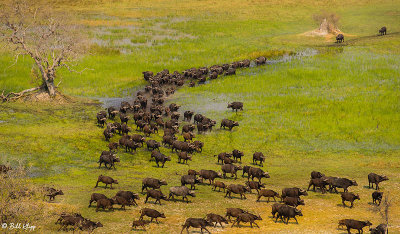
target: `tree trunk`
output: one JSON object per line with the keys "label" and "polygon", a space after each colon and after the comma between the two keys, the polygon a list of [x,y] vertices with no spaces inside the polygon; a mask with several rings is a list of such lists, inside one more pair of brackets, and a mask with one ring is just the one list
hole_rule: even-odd
{"label": "tree trunk", "polygon": [[54,71],[47,69],[46,70],[41,67],[40,66],[40,70],[42,74],[43,86],[50,96],[53,97],[56,95],[56,87],[54,84]]}
{"label": "tree trunk", "polygon": [[54,84],[53,80],[49,81],[46,81],[45,84],[48,92],[51,97],[54,97],[56,94],[56,88]]}

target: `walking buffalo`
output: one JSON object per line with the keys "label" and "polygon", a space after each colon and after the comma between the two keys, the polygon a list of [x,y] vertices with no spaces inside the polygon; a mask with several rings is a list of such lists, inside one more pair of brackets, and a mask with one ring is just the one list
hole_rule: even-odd
{"label": "walking buffalo", "polygon": [[304,190],[297,187],[292,187],[294,188],[286,188],[282,189],[282,193],[281,196],[283,200],[286,197],[299,197],[303,195],[306,196],[309,194]]}
{"label": "walking buffalo", "polygon": [[265,162],[265,157],[262,152],[255,152],[253,155],[253,164],[257,165],[257,161],[261,162],[260,163],[260,166],[263,167],[263,162]]}
{"label": "walking buffalo", "polygon": [[171,199],[175,200],[174,196],[182,196],[182,200],[185,201],[185,198],[188,204],[189,202],[187,196],[190,196],[195,197],[196,196],[194,191],[192,191],[188,188],[185,186],[174,186],[176,187],[171,187],[169,191],[170,191],[168,199],[173,198]]}
{"label": "walking buffalo", "polygon": [[98,162],[99,164],[99,168],[102,166],[100,165],[104,163],[104,167],[105,165],[106,169],[108,164],[109,166],[108,170],[109,168],[110,170],[113,166],[115,170],[115,162],[120,162],[119,158],[117,158],[115,153],[111,151],[103,151],[100,157]]}
{"label": "walking buffalo", "polygon": [[220,192],[221,188],[222,188],[225,193],[225,190],[226,186],[223,182],[219,181],[214,181],[212,190],[216,191],[217,186],[219,190],[217,191]]}
{"label": "walking buffalo", "polygon": [[243,152],[240,151],[236,149],[235,148],[232,152],[232,155],[235,160],[236,160],[240,159],[240,163],[241,162],[241,158],[244,156]]}
{"label": "walking buffalo", "polygon": [[195,184],[198,184],[203,182],[203,179],[200,179],[195,176],[197,175],[192,175],[188,174],[190,175],[185,175],[181,176],[181,185],[184,186],[184,185],[189,184],[191,185],[191,189],[195,189]]}
{"label": "walking buffalo", "polygon": [[240,214],[244,213],[248,213],[247,212],[240,208],[228,208],[226,209],[226,213],[225,217],[228,218],[229,221],[231,221],[231,217],[237,218]]}
{"label": "walking buffalo", "polygon": [[214,227],[218,226],[216,225],[219,224],[223,228],[222,222],[223,223],[228,224],[228,221],[223,216],[216,214],[212,213],[208,213],[210,214],[207,214],[205,219],[209,222],[211,223],[215,223]]}
{"label": "walking buffalo", "polygon": [[258,178],[258,179],[261,184],[261,179],[264,178],[270,178],[270,176],[268,172],[264,172],[262,169],[258,168],[251,167],[249,170],[248,175],[249,175],[248,180],[250,179],[250,176],[253,181],[255,179],[253,178]]}
{"label": "walking buffalo", "polygon": [[341,192],[341,197],[343,206],[346,207],[345,201],[350,201],[351,203],[351,204],[350,208],[354,207],[353,206],[354,201],[356,200],[360,200],[360,198],[358,194],[357,195],[351,192],[343,192],[342,194]]}
{"label": "walking buffalo", "polygon": [[232,111],[236,111],[237,112],[238,110],[242,110],[243,112],[243,103],[241,102],[231,102],[233,103],[228,103],[227,109],[228,108],[232,108]]}
{"label": "walking buffalo", "polygon": [[103,199],[108,199],[104,194],[94,193],[92,193],[89,204],[88,208],[89,207],[90,207],[93,202],[96,202],[96,204],[98,200]]}
{"label": "walking buffalo", "polygon": [[154,209],[148,208],[144,208],[140,210],[140,215],[141,213],[139,220],[143,220],[143,217],[146,216],[151,218],[150,222],[152,222],[154,218],[157,224],[158,222],[157,218],[166,218],[166,216],[162,213]]}
{"label": "walking buffalo", "polygon": [[240,213],[237,218],[233,223],[231,227],[233,227],[236,222],[237,224],[237,226],[240,227],[240,222],[249,223],[250,223],[251,228],[253,228],[253,224],[257,226],[259,229],[259,227],[255,222],[255,220],[262,220],[261,216],[248,213]]}
{"label": "walking buffalo", "polygon": [[161,206],[161,199],[167,201],[168,201],[168,199],[162,192],[158,190],[152,189],[153,190],[148,190],[147,193],[145,201],[146,204],[148,200],[148,198],[151,198],[149,197],[156,199],[155,203],[153,204],[157,204],[157,200]]}
{"label": "walking buffalo", "polygon": [[237,178],[237,172],[238,170],[242,170],[243,168],[240,166],[235,165],[231,164],[225,164],[221,166],[221,169],[223,173],[223,178],[226,178],[226,173],[230,173],[232,178],[234,175],[236,180]]}
{"label": "walking buffalo", "polygon": [[147,188],[158,189],[163,185],[167,185],[167,182],[165,180],[161,180],[153,178],[151,178],[147,177],[142,180],[142,192],[143,192],[145,188],[147,191]]}
{"label": "walking buffalo", "polygon": [[284,204],[291,206],[296,207],[299,205],[305,205],[304,200],[303,200],[298,197],[285,197],[283,200]]}
{"label": "walking buffalo", "polygon": [[[303,216],[302,212],[299,210],[293,207],[287,205],[283,205],[278,208],[277,216],[275,222],[276,222],[278,218],[282,218],[281,219],[284,223],[288,224],[290,218],[294,218],[296,221],[297,224],[298,222],[296,216]],[[285,223],[285,219],[286,217],[286,221]]]}
{"label": "walking buffalo", "polygon": [[259,195],[259,191],[261,188],[265,188],[265,184],[263,183],[262,185],[260,182],[254,181],[246,181],[246,183],[245,183],[250,189],[250,193],[252,193],[252,189],[256,189],[256,190]]}
{"label": "walking buffalo", "polygon": [[239,123],[231,120],[225,119],[224,118],[221,122],[220,128],[224,128],[225,129],[226,127],[231,131],[233,127],[238,126],[239,126]]}
{"label": "walking buffalo", "polygon": [[363,228],[367,226],[371,226],[372,224],[368,221],[360,221],[352,219],[342,219],[344,220],[339,220],[339,226],[346,226],[348,233],[352,233],[350,231],[351,229],[355,229],[358,230],[358,233],[362,233],[363,232]]}
{"label": "walking buffalo", "polygon": [[200,170],[199,173],[200,177],[202,177],[204,179],[209,180],[209,181],[210,186],[215,179],[216,178],[222,178],[222,174],[220,172],[216,172],[212,170]]}
{"label": "walking buffalo", "polygon": [[245,192],[249,192],[250,190],[251,189],[246,186],[238,184],[232,184],[228,186],[226,190],[226,194],[225,197],[233,198],[231,197],[231,193],[240,194],[240,198],[243,199],[243,198],[246,199]]}
{"label": "walking buffalo", "polygon": [[188,159],[189,160],[192,161],[192,157],[190,155],[189,156],[187,152],[179,152],[178,155],[178,163],[182,163],[180,162],[187,164]]}
{"label": "walking buffalo", "polygon": [[95,188],[99,187],[98,186],[98,183],[101,182],[105,184],[105,188],[107,188],[108,184],[110,184],[110,188],[112,189],[112,184],[118,184],[118,181],[108,176],[106,176],[100,175],[98,178]]}
{"label": "walking buffalo", "polygon": [[383,192],[374,191],[372,194],[372,196],[373,204],[377,204],[379,206],[381,203],[383,195]]}
{"label": "walking buffalo", "polygon": [[379,183],[383,181],[390,180],[386,177],[388,176],[383,175],[379,175],[374,173],[370,173],[368,176],[369,185],[367,186],[370,188],[372,183],[372,188],[374,188],[373,184],[377,185],[376,186],[376,190],[380,189],[379,188]]}
{"label": "walking buffalo", "polygon": [[189,233],[188,229],[190,228],[188,227],[200,228],[201,232],[202,233],[203,233],[203,229],[207,231],[208,233],[212,233],[205,227],[209,226],[211,227],[213,226],[212,223],[211,223],[204,219],[200,218],[188,218],[182,226],[181,234],[185,228],[187,231],[187,233]]}
{"label": "walking buffalo", "polygon": [[317,187],[322,191],[320,192],[325,193],[326,191],[326,185],[328,185],[328,181],[327,178],[323,177],[319,178],[315,178],[310,180],[309,185],[307,191],[309,191],[310,187],[313,186],[313,190],[315,193],[315,187]]}
{"label": "walking buffalo", "polygon": [[342,34],[338,34],[336,37],[336,43],[339,43],[344,42],[344,35]]}
{"label": "walking buffalo", "polygon": [[190,122],[192,118],[192,117],[194,114],[194,112],[192,111],[185,111],[184,114],[184,121]]}
{"label": "walking buffalo", "polygon": [[271,197],[274,199],[275,203],[276,201],[275,197],[280,198],[281,198],[279,194],[276,192],[272,190],[266,189],[261,189],[259,193],[258,194],[257,198],[257,202],[259,201],[261,197],[267,197],[268,199],[267,201],[268,203]]}
{"label": "walking buffalo", "polygon": [[383,27],[379,30],[379,32],[381,36],[386,35],[387,29],[385,26]]}

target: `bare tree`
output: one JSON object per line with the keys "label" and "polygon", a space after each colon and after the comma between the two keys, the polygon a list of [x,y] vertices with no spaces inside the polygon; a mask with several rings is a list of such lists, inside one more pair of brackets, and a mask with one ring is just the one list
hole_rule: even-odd
{"label": "bare tree", "polygon": [[84,38],[77,25],[73,24],[71,18],[64,12],[60,12],[38,1],[18,0],[12,0],[6,3],[0,4],[0,37],[5,43],[6,47],[12,50],[15,56],[15,64],[21,55],[27,55],[33,59],[34,65],[39,72],[40,87],[25,90],[19,93],[10,93],[5,96],[3,90],[3,101],[13,97],[15,98],[25,93],[39,89],[46,92],[53,98],[57,93],[57,85],[55,85],[56,73],[59,68],[64,67],[71,71],[75,71],[71,68],[75,65],[78,56],[84,48]]}

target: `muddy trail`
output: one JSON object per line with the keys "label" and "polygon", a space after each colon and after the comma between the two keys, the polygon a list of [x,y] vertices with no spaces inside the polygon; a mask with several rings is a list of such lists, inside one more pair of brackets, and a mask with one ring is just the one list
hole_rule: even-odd
{"label": "muddy trail", "polygon": [[345,38],[345,41],[341,43],[336,43],[336,42],[332,44],[316,46],[317,47],[341,47],[345,46],[356,45],[361,42],[373,39],[376,39],[384,37],[394,37],[400,35],[400,32],[391,32],[393,33],[388,33],[385,35],[376,35],[364,36],[351,39],[347,40]]}

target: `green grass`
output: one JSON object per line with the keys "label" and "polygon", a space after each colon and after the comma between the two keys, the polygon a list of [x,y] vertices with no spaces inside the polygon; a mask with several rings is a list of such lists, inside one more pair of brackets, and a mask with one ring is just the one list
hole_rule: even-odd
{"label": "green grass", "polygon": [[[376,37],[378,27],[385,25],[393,32],[400,32],[398,4],[392,1],[348,1],[345,5],[340,1],[319,1],[312,4],[308,1],[272,1],[267,4],[261,1],[244,2],[240,1],[153,1],[148,2],[140,1],[117,1],[112,4],[102,1],[61,2],[61,6],[79,13],[81,23],[87,25],[91,37],[110,40],[106,45],[91,45],[89,54],[82,56],[78,69],[91,68],[81,74],[60,71],[58,78],[62,78],[61,91],[67,94],[87,98],[129,96],[139,87],[146,84],[141,77],[141,71],[179,70],[265,55],[276,57],[284,52],[301,51],[311,48],[318,51],[318,55],[294,59],[289,62],[239,70],[236,76],[222,77],[200,86],[181,88],[167,101],[182,104],[182,111],[193,110],[218,121],[217,127],[210,133],[197,135],[195,139],[205,142],[204,152],[195,154],[189,165],[178,164],[176,155],[164,147],[160,151],[173,157],[163,169],[148,161],[150,152],[141,148],[134,154],[118,151],[122,163],[117,163],[116,170],[98,169],[97,161],[101,151],[108,149],[101,129],[95,125],[95,114],[103,107],[85,99],[62,105],[51,104],[1,103],[0,111],[0,163],[10,162],[13,166],[21,159],[29,168],[32,182],[38,185],[50,185],[62,189],[66,193],[48,206],[52,213],[39,225],[41,232],[55,232],[58,228],[55,214],[65,210],[80,212],[84,216],[103,223],[104,227],[96,230],[103,233],[128,232],[131,220],[139,218],[139,208],[151,207],[165,212],[167,217],[160,225],[150,224],[150,233],[178,233],[186,217],[202,217],[209,212],[223,214],[226,207],[244,207],[261,214],[260,229],[241,228],[211,229],[211,231],[269,233],[300,233],[337,232],[337,220],[344,218],[369,219],[375,226],[383,220],[370,210],[371,191],[365,188],[368,172],[386,173],[390,180],[381,184],[381,188],[395,198],[399,196],[400,139],[399,94],[400,34],[390,34],[384,37]],[[180,176],[190,168],[221,170],[213,155],[223,151],[230,151],[236,148],[244,152],[243,166],[250,164],[253,152],[262,151],[268,156],[264,169],[271,174],[271,179],[263,179],[267,187],[279,192],[284,187],[294,186],[307,187],[311,170],[319,170],[328,175],[357,179],[359,186],[350,188],[361,196],[354,209],[340,207],[340,195],[312,193],[305,199],[304,216],[299,218],[299,225],[274,223],[270,217],[270,203],[256,203],[254,194],[244,201],[223,198],[223,193],[213,192],[209,186],[198,185],[197,197],[190,204],[166,202],[161,206],[151,204],[145,205],[143,195],[137,207],[130,207],[127,211],[99,212],[87,207],[91,192],[100,192],[112,197],[118,190],[139,191],[142,178],[149,177],[166,178],[169,184],[161,189],[168,194],[168,187],[180,185]],[[34,86],[29,80],[31,61],[26,56],[11,68],[12,58],[6,51],[0,57],[0,90],[20,90]],[[311,16],[327,8],[341,16],[341,30],[349,35],[343,45],[333,45],[332,40],[304,37],[301,33],[317,28]],[[112,176],[120,182],[113,191],[93,187],[99,174]],[[240,125],[231,132],[219,129],[219,124],[223,117],[239,121]],[[244,101],[244,111],[236,114],[225,108],[230,101]],[[400,204],[396,198],[392,211],[391,224],[399,226]],[[154,42],[152,46],[117,45],[117,41],[127,38],[133,43]],[[226,179],[226,183],[244,183],[247,179],[239,177],[237,181]],[[160,141],[163,132],[150,137]],[[108,33],[95,34],[98,28]]]}

